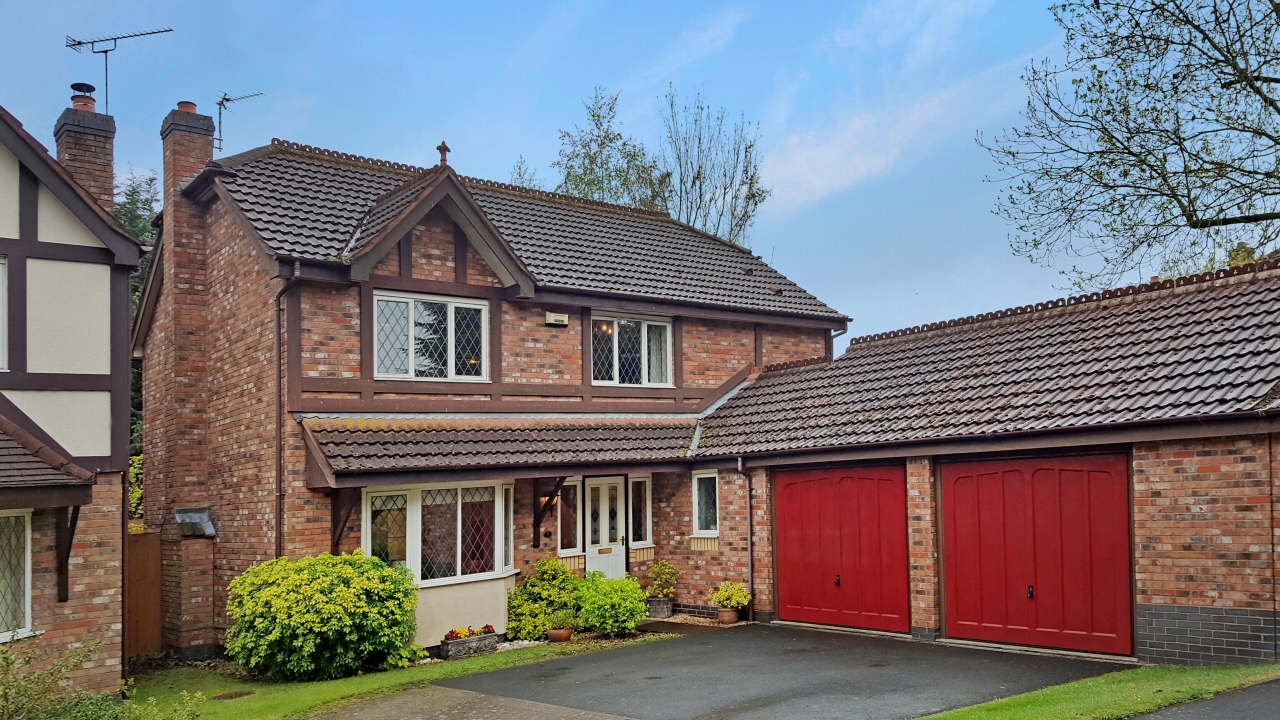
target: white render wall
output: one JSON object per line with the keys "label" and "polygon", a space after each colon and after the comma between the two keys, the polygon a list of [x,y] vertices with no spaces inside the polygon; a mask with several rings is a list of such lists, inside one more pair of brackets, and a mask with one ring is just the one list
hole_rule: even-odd
{"label": "white render wall", "polygon": [[7,398],[73,456],[109,456],[111,452],[111,397],[109,392],[94,391],[3,390],[3,394]]}
{"label": "white render wall", "polygon": [[106,246],[46,187],[41,183],[38,194],[38,215],[37,232],[39,241],[43,242],[101,248]]}
{"label": "white render wall", "polygon": [[471,627],[477,631],[487,624],[492,624],[498,633],[504,633],[507,614],[507,595],[515,586],[515,574],[507,577],[466,583],[419,589],[418,602],[416,611],[417,627],[416,643],[425,647],[438,646],[447,631],[458,627]]}
{"label": "white render wall", "polygon": [[111,270],[109,265],[32,258],[27,259],[27,371],[36,373],[110,374],[110,292]]}
{"label": "white render wall", "polygon": [[4,146],[0,144],[0,238],[18,239],[19,231],[19,162]]}

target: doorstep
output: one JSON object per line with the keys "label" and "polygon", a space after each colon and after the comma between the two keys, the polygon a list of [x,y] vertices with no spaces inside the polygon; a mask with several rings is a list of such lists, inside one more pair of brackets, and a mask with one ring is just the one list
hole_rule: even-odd
{"label": "doorstep", "polygon": [[1006,653],[1058,657],[1125,665],[1144,666],[1149,664],[1132,657],[1028,646],[1010,645],[980,641],[946,638],[941,638],[931,641],[919,640],[908,634],[874,630],[788,621],[776,620],[769,624],[826,632],[869,636],[910,642],[926,642],[939,645],[978,649]]}

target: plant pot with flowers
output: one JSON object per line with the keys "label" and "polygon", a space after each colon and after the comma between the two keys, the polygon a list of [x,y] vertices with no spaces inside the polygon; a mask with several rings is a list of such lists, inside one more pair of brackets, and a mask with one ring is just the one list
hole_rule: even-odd
{"label": "plant pot with flowers", "polygon": [[680,570],[673,564],[665,560],[658,560],[649,569],[646,575],[649,582],[647,590],[648,617],[655,618],[670,618],[673,613],[673,599],[675,586],[680,575]]}
{"label": "plant pot with flowers", "polygon": [[710,601],[719,608],[717,616],[718,622],[723,625],[731,625],[738,622],[740,610],[748,606],[751,601],[751,595],[744,584],[725,580],[708,594]]}
{"label": "plant pot with flowers", "polygon": [[547,640],[553,643],[561,643],[569,641],[578,625],[578,619],[576,613],[571,610],[563,610],[553,614],[549,619],[549,628],[547,632]]}
{"label": "plant pot with flowers", "polygon": [[469,657],[476,655],[490,653],[496,650],[498,642],[498,637],[492,625],[485,625],[478,631],[468,627],[459,627],[447,632],[440,646],[440,652],[442,659],[448,660]]}

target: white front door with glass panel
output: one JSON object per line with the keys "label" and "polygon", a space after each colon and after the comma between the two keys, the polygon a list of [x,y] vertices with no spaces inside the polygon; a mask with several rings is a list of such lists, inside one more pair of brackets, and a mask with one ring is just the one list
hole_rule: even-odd
{"label": "white front door with glass panel", "polygon": [[586,572],[601,571],[608,578],[618,578],[626,574],[626,554],[624,500],[624,479],[620,477],[590,478],[585,481],[584,511],[586,523]]}

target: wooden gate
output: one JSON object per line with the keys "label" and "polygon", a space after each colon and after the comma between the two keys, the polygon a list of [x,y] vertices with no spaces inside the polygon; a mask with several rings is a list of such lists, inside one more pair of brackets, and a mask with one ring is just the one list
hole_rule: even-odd
{"label": "wooden gate", "polygon": [[125,551],[128,555],[128,574],[125,580],[125,597],[124,654],[126,660],[161,653],[161,546],[159,533],[130,533],[126,535]]}

